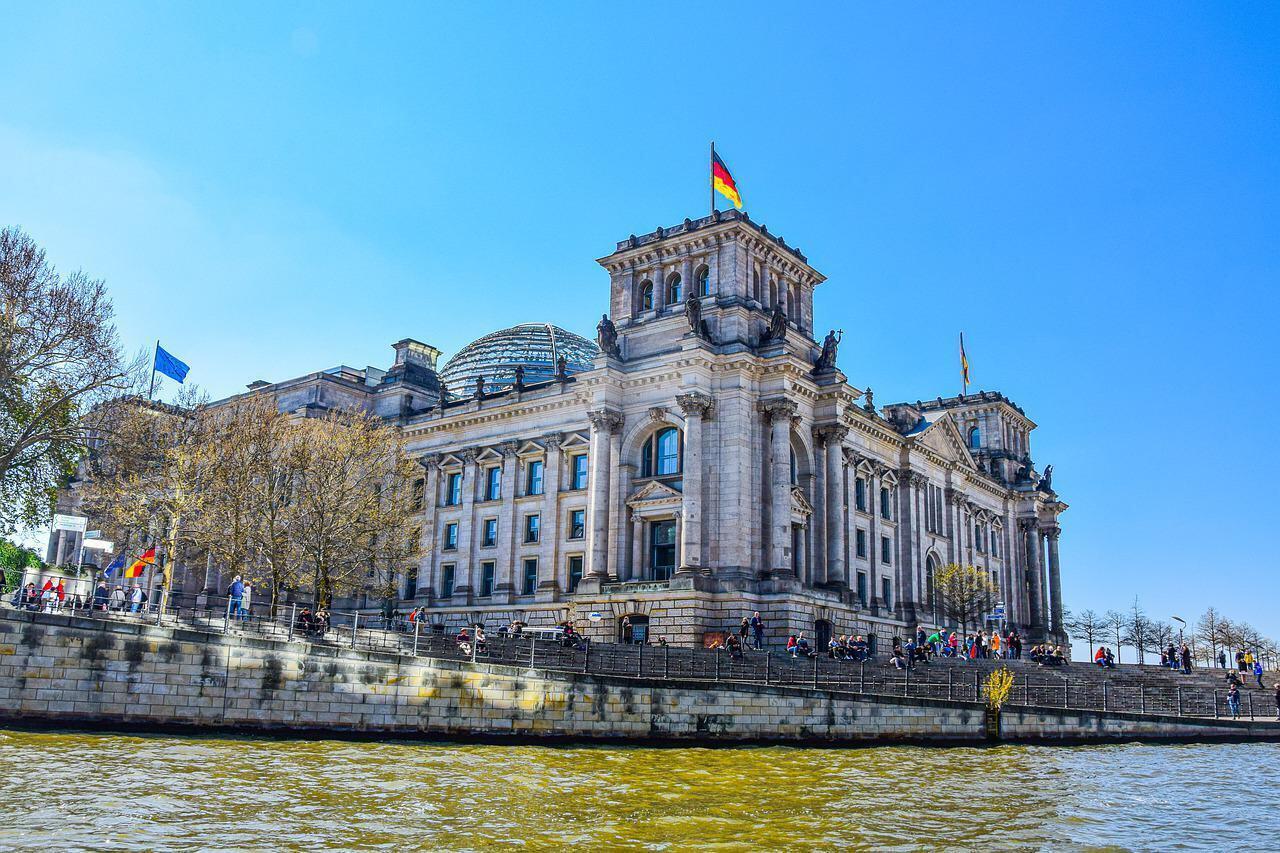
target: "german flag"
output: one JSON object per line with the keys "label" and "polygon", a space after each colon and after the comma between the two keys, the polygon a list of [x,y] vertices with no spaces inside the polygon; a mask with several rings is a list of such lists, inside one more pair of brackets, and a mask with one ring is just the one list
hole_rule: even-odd
{"label": "german flag", "polygon": [[124,571],[124,579],[132,579],[140,577],[148,566],[155,563],[156,550],[153,545],[143,553]]}
{"label": "german flag", "polygon": [[725,164],[713,149],[712,152],[711,171],[713,188],[732,202],[737,210],[742,208],[741,198],[732,175]]}

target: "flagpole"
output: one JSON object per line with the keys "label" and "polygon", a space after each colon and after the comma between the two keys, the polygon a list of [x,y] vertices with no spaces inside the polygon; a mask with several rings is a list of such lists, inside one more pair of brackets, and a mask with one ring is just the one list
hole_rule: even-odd
{"label": "flagpole", "polygon": [[151,373],[151,377],[148,398],[151,402],[154,393],[155,369],[156,360],[158,356],[159,340],[157,340],[154,352],[153,353],[153,367]]}
{"label": "flagpole", "polygon": [[710,183],[710,214],[713,219],[716,208],[715,197],[714,174],[714,166],[715,156],[714,141],[712,141],[710,147],[711,155],[710,170],[711,168]]}
{"label": "flagpole", "polygon": [[964,345],[963,333],[961,330],[959,339],[960,343],[961,368],[962,376],[962,396],[967,396],[968,377],[967,366],[967,356],[965,352]]}

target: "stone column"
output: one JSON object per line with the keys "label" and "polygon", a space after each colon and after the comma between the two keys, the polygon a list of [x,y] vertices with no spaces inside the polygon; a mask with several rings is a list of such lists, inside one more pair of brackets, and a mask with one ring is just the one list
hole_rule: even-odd
{"label": "stone column", "polygon": [[508,604],[516,589],[514,558],[518,521],[515,502],[516,487],[519,474],[517,452],[520,445],[515,441],[507,441],[498,446],[502,457],[502,468],[500,493],[502,504],[499,514],[499,548],[494,582],[493,601]]}
{"label": "stone column", "polygon": [[1030,622],[1032,629],[1044,630],[1044,602],[1040,561],[1040,536],[1036,519],[1021,519],[1019,525],[1024,534],[1024,540],[1027,559],[1026,571],[1029,573],[1031,581],[1030,600]]}
{"label": "stone column", "polygon": [[778,398],[759,404],[770,425],[770,481],[769,485],[771,502],[770,535],[770,569],[782,575],[793,575],[790,557],[791,543],[790,518],[791,505],[790,486],[790,420],[797,410],[796,404],[789,400]]}
{"label": "stone column", "polygon": [[644,539],[644,523],[640,516],[632,511],[631,518],[631,562],[627,580],[640,580],[644,572],[643,543]]}
{"label": "stone column", "polygon": [[702,556],[703,544],[703,493],[704,471],[703,436],[704,418],[709,416],[713,408],[713,399],[704,393],[692,392],[676,396],[676,400],[685,416],[682,509],[681,565],[677,568],[679,573],[688,573],[706,570]]}
{"label": "stone column", "polygon": [[843,483],[843,442],[848,433],[848,428],[841,425],[831,425],[823,428],[822,437],[825,443],[825,480],[826,492],[824,526],[826,537],[826,558],[825,575],[821,580],[827,583],[839,583],[845,579],[845,537]]}
{"label": "stone column", "polygon": [[558,548],[563,534],[562,521],[559,516],[559,496],[563,456],[560,445],[563,440],[563,434],[556,432],[543,437],[546,450],[544,461],[543,497],[539,507],[540,525],[538,552],[538,570],[539,580],[536,587],[545,598],[557,592],[567,590],[567,576],[563,587],[556,583],[561,574],[560,559]]}
{"label": "stone column", "polygon": [[899,608],[903,619],[913,625],[917,619],[916,605],[921,597],[918,590],[917,573],[919,530],[921,518],[918,505],[918,495],[927,482],[925,476],[909,469],[902,469],[899,475],[899,488],[897,518],[897,537],[900,543],[898,549],[897,583]]}
{"label": "stone column", "polygon": [[624,480],[621,462],[622,455],[621,444],[622,438],[620,429],[616,426],[610,433],[609,441],[611,465],[609,484],[609,524],[607,537],[608,545],[607,572],[610,578],[615,580],[619,577],[621,568],[622,543],[625,521],[623,514],[623,484]]}
{"label": "stone column", "polygon": [[608,545],[607,541],[609,485],[611,466],[611,433],[621,425],[622,417],[615,412],[603,409],[587,413],[591,424],[589,486],[590,500],[588,509],[589,525],[587,548],[588,556],[588,575],[597,585],[608,580]]}
{"label": "stone column", "polygon": [[662,313],[666,305],[666,299],[667,295],[666,290],[665,273],[662,266],[658,265],[654,270],[652,274],[652,279],[654,287],[654,297],[653,302],[655,310],[659,313]]}
{"label": "stone column", "polygon": [[474,560],[473,537],[476,488],[477,454],[473,448],[460,453],[463,463],[461,483],[462,503],[459,519],[458,540],[458,549],[456,555],[456,565],[462,573],[454,590],[455,596],[460,596],[469,602],[478,585],[475,575],[478,570]]}
{"label": "stone column", "polygon": [[1052,631],[1056,637],[1065,637],[1063,606],[1061,592],[1061,585],[1058,543],[1061,528],[1055,526],[1048,528],[1045,534],[1048,539],[1048,567],[1052,622]]}

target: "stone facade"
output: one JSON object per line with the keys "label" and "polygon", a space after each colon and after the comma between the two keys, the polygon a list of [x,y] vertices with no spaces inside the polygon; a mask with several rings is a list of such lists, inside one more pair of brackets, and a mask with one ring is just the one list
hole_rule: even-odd
{"label": "stone facade", "polygon": [[[449,737],[611,739],[716,742],[963,742],[988,738],[981,704],[905,697],[869,696],[773,685],[612,677],[361,652],[340,648],[63,615],[25,613],[0,609],[0,723],[117,726],[129,729],[184,728]],[[1097,712],[1005,709],[1000,726],[1005,737],[1032,740],[1097,740],[1134,738],[1277,738],[1276,724]]]}
{"label": "stone facade", "polygon": [[[416,576],[406,579],[400,607],[426,606],[441,626],[520,619],[535,625],[571,619],[589,635],[616,640],[624,616],[633,631],[694,644],[759,609],[774,640],[799,630],[814,635],[876,632],[882,637],[943,622],[931,578],[947,562],[973,564],[992,574],[1004,606],[1004,621],[1031,638],[1064,638],[1057,542],[1064,505],[1031,460],[1030,433],[1037,425],[1003,394],[988,392],[876,407],[870,390],[853,384],[834,364],[840,333],[817,339],[812,292],[825,280],[802,253],[737,211],[729,211],[625,240],[599,262],[609,277],[609,317],[600,323],[601,350],[590,369],[531,384],[508,383],[502,392],[442,398],[434,347],[401,341],[392,371],[340,369],[278,384],[254,383],[249,392],[276,394],[286,409],[354,404],[396,420],[422,464],[424,558]],[[196,589],[220,583],[214,574],[193,566],[187,586]]]}

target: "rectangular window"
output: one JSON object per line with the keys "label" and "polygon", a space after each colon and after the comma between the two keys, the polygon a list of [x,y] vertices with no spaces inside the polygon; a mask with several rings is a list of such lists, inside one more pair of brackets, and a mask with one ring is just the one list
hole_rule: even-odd
{"label": "rectangular window", "polygon": [[891,594],[892,590],[891,581],[889,578],[882,578],[881,587],[881,596],[882,606],[890,609],[893,607]]}
{"label": "rectangular window", "polygon": [[884,487],[880,488],[880,514],[883,519],[890,520],[892,519],[890,488]]}
{"label": "rectangular window", "polygon": [[572,469],[571,484],[571,488],[575,490],[581,490],[587,488],[588,470],[588,458],[586,454],[581,454],[572,457],[571,462]]}
{"label": "rectangular window", "polygon": [[483,525],[482,542],[482,547],[492,547],[496,546],[497,542],[498,520],[496,518],[484,519]]}
{"label": "rectangular window", "polygon": [[532,595],[536,592],[538,563],[537,558],[527,558],[523,560],[523,580],[522,591],[524,595]]}
{"label": "rectangular window", "polygon": [[569,516],[569,533],[568,538],[571,540],[585,539],[585,510],[579,509],[570,511]]}
{"label": "rectangular window", "polygon": [[577,586],[582,579],[584,566],[584,557],[581,555],[573,555],[568,558],[569,592],[574,592]]}
{"label": "rectangular window", "polygon": [[415,512],[423,509],[425,497],[425,478],[418,478],[413,481],[412,488],[412,508]]}
{"label": "rectangular window", "polygon": [[447,485],[445,499],[445,505],[450,506],[456,506],[461,504],[462,486],[462,475],[459,471],[447,475]]}
{"label": "rectangular window", "polygon": [[999,558],[1000,554],[999,545],[999,538],[997,534],[997,529],[993,528],[991,532],[990,552],[993,557]]}
{"label": "rectangular window", "polygon": [[868,603],[868,580],[866,572],[857,572],[857,595],[860,606],[865,608]]}
{"label": "rectangular window", "polygon": [[405,580],[405,585],[404,598],[409,599],[413,599],[417,593],[417,575],[416,570],[411,570]]}
{"label": "rectangular window", "polygon": [[980,524],[975,523],[974,528],[974,539],[977,551],[982,554],[985,550],[985,539],[982,528]]}
{"label": "rectangular window", "polygon": [[490,501],[501,500],[501,468],[497,467],[492,467],[487,469],[486,478],[486,499]]}
{"label": "rectangular window", "polygon": [[889,537],[881,536],[881,561],[885,564],[890,564],[892,561],[892,543]]}
{"label": "rectangular window", "polygon": [[526,495],[539,495],[543,494],[543,462],[539,460],[529,461],[526,470]]}
{"label": "rectangular window", "polygon": [[855,483],[855,506],[858,511],[866,512],[867,508],[867,484],[865,478],[857,477]]}
{"label": "rectangular window", "polygon": [[442,565],[441,570],[441,598],[448,598],[452,596],[454,587],[455,565],[451,563]]}
{"label": "rectangular window", "polygon": [[458,546],[458,523],[455,522],[446,524],[445,528],[443,544],[443,550],[456,550]]}
{"label": "rectangular window", "polygon": [[857,529],[856,534],[856,556],[864,559],[868,557],[868,552],[867,531],[863,529]]}
{"label": "rectangular window", "polygon": [[674,521],[657,521],[650,523],[650,560],[652,579],[657,580],[666,580],[670,578],[676,567],[676,526]]}
{"label": "rectangular window", "polygon": [[540,535],[540,514],[530,514],[525,517],[525,524],[524,543],[535,543],[539,541]]}
{"label": "rectangular window", "polygon": [[485,561],[481,563],[481,579],[479,595],[483,597],[492,596],[496,567],[495,561]]}

